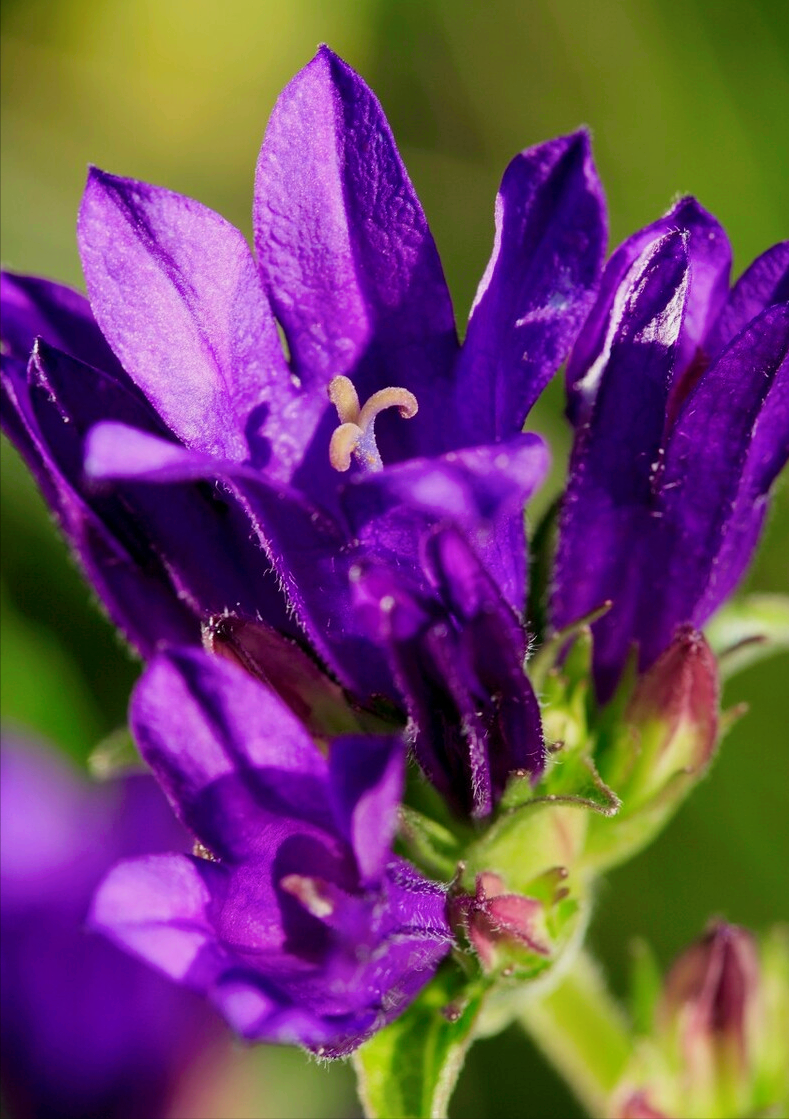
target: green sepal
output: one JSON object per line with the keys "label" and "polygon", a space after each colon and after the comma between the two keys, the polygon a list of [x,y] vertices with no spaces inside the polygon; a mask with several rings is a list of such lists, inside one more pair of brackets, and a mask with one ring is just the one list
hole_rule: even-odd
{"label": "green sepal", "polygon": [[686,772],[677,772],[667,782],[659,793],[631,814],[626,801],[615,822],[598,817],[592,818],[586,836],[586,843],[581,862],[584,871],[598,874],[631,859],[652,842],[679,807],[691,790],[698,784],[699,775]]}
{"label": "green sepal", "polygon": [[455,835],[442,825],[430,817],[415,809],[403,804],[399,810],[398,840],[403,853],[422,870],[431,877],[443,881],[450,881],[455,874],[459,862],[462,850]]}
{"label": "green sepal", "polygon": [[449,1100],[473,1037],[474,1028],[484,997],[484,983],[469,985],[466,978],[453,959],[448,959],[406,1012],[363,1045],[354,1055],[353,1062],[357,1077],[358,1091],[366,1115],[372,1119],[439,1119],[446,1115]]}
{"label": "green sepal", "polygon": [[563,676],[573,684],[583,678],[589,678],[591,670],[591,650],[592,646],[591,625],[611,609],[611,602],[606,603],[548,638],[528,662],[526,666],[529,677],[537,691],[541,689],[548,674],[559,667],[559,663],[563,650],[565,655],[561,670]]}
{"label": "green sepal", "polygon": [[725,680],[766,658],[789,650],[789,596],[777,594],[755,594],[726,604],[705,627],[705,635],[718,660],[721,679]]}
{"label": "green sepal", "polygon": [[130,770],[141,770],[145,768],[128,727],[122,726],[113,731],[98,743],[88,758],[88,769],[93,777],[100,780],[108,779]]}

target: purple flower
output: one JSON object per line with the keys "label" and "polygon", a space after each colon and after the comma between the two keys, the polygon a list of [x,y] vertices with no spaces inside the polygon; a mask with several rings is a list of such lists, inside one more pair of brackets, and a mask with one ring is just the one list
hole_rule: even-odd
{"label": "purple flower", "polygon": [[380,645],[386,649],[395,680],[406,699],[414,730],[414,747],[417,759],[434,784],[457,810],[481,819],[489,815],[503,793],[509,776],[515,769],[538,776],[544,767],[545,753],[538,701],[524,670],[528,635],[467,540],[456,528],[438,527],[423,543],[423,566],[432,587],[430,596],[409,585],[392,569],[372,566],[355,572],[358,608]]}
{"label": "purple flower", "polygon": [[205,856],[155,855],[119,863],[103,883],[94,902],[92,924],[172,977],[206,994],[243,1037],[301,1044],[325,1056],[342,1056],[400,1013],[432,975],[451,945],[445,890],[390,853],[404,776],[404,749],[397,737],[335,738],[326,759],[289,709],[273,694],[235,666],[197,650],[176,650],[156,656],[138,685],[131,706],[131,724],[142,752]]}
{"label": "purple flower", "polygon": [[137,775],[92,786],[76,776],[62,760],[30,744],[4,742],[0,775],[2,810],[2,851],[0,904],[2,987],[1,1037],[3,1098],[13,1116],[69,1119],[158,1117],[168,1113],[181,1077],[193,1062],[211,1063],[223,1034],[219,1021],[195,998],[84,928],[92,892],[107,870],[119,857],[182,847],[185,837],[152,779]]}
{"label": "purple flower", "polygon": [[[238,232],[205,206],[162,189],[91,170],[80,213],[79,244],[90,301],[43,280],[3,277],[3,424],[26,458],[113,619],[146,657],[167,643],[197,643],[204,624],[219,616],[266,624],[285,636],[305,640],[358,705],[424,711],[424,689],[401,695],[392,676],[392,650],[381,644],[358,608],[352,574],[372,563],[407,584],[433,614],[444,609],[423,559],[426,541],[438,525],[461,532],[490,587],[483,597],[509,634],[523,623],[527,566],[522,507],[547,470],[547,450],[538,437],[520,433],[530,407],[565,356],[593,300],[604,253],[605,203],[583,131],[527,150],[508,165],[497,200],[495,246],[477,295],[462,348],[436,248],[379,103],[358,76],[324,47],[280,95],[258,161],[254,213],[256,259]],[[542,741],[534,696],[520,671],[508,719],[518,710],[522,726],[498,737],[500,750],[518,738],[530,744],[496,760],[497,774],[479,772],[465,743],[445,767],[456,800],[484,813],[507,771],[525,765],[539,769]],[[441,701],[462,713],[484,683],[477,665]],[[492,674],[510,676],[526,642],[518,635]],[[465,633],[464,606],[447,621]],[[480,783],[480,794],[455,781]],[[288,341],[285,358],[276,325]]]}
{"label": "purple flower", "polygon": [[632,646],[637,644],[639,669],[644,672],[668,646],[680,624],[699,628],[733,591],[745,570],[764,523],[770,488],[789,454],[789,241],[775,246],[756,260],[729,292],[730,247],[722,227],[693,198],[681,200],[666,217],[634,235],[615,252],[604,271],[600,293],[567,364],[568,412],[577,429],[562,515],[552,603],[552,622],[558,630],[611,600],[612,607],[595,625],[594,667],[598,697],[610,698]]}

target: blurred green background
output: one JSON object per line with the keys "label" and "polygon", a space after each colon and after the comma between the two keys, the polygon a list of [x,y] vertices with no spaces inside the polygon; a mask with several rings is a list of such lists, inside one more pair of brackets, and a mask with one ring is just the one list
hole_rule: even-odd
{"label": "blurred green background", "polygon": [[[609,200],[612,244],[665,210],[678,192],[692,191],[724,221],[734,246],[736,271],[789,230],[787,121],[789,117],[789,6],[782,0],[722,5],[714,0],[508,0],[486,3],[469,0],[199,0],[2,0],[2,256],[4,266],[82,284],[73,229],[88,162],[201,198],[249,233],[253,167],[265,123],[278,91],[325,40],[361,72],[381,97],[435,233],[462,323],[491,247],[493,198],[505,163],[519,148],[588,123]],[[787,661],[786,657],[743,674],[726,692],[726,705],[747,699],[753,708],[731,735],[711,776],[652,849],[608,879],[599,892],[591,938],[621,990],[626,973],[628,941],[647,935],[665,963],[715,913],[758,928],[787,915]],[[35,728],[79,758],[123,720],[128,690],[138,671],[95,606],[14,452],[2,444],[2,701],[4,718]],[[320,1067],[295,1053],[270,1049],[244,1053],[223,1096],[221,1116],[357,1116],[351,1073],[347,1066]],[[564,1116],[579,1114],[565,1091],[516,1032],[475,1048],[452,1106],[454,1116]],[[789,512],[784,490],[748,585],[754,589],[787,590]],[[558,453],[552,489],[560,487],[567,440],[561,419],[561,392],[553,385],[532,424],[549,435]]]}

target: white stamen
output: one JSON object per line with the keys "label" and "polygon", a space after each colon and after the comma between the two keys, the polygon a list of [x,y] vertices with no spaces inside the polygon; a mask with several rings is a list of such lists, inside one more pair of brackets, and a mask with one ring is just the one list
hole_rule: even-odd
{"label": "white stamen", "polygon": [[418,408],[417,398],[407,389],[395,387],[386,388],[374,393],[360,409],[357,392],[350,379],[343,375],[338,375],[332,379],[328,387],[328,394],[337,411],[340,425],[332,434],[329,451],[330,463],[334,469],[343,472],[349,469],[352,454],[362,466],[371,471],[381,471],[383,464],[375,441],[374,422],[379,413],[388,408],[397,407],[402,418],[409,419],[416,415]]}

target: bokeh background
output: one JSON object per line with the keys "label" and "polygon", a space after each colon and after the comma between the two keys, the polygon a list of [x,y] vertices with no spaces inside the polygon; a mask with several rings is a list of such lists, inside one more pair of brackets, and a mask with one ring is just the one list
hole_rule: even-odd
{"label": "bokeh background", "polygon": [[[2,264],[82,286],[74,235],[76,213],[88,162],[196,196],[249,233],[253,167],[265,123],[278,91],[325,40],[365,76],[382,100],[438,241],[461,323],[490,250],[494,194],[505,163],[519,148],[587,123],[609,199],[612,244],[664,211],[679,192],[694,192],[729,228],[737,272],[768,245],[789,234],[789,8],[783,0],[722,4],[713,0],[320,0],[2,0]],[[665,964],[716,913],[759,929],[787,915],[787,761],[789,713],[788,661],[785,657],[742,674],[726,691],[726,705],[747,701],[753,708],[730,736],[711,776],[652,848],[601,886],[591,936],[618,989],[624,988],[631,938],[647,935]],[[82,763],[97,742],[123,722],[128,692],[138,670],[96,607],[12,449],[2,446],[2,702],[4,719],[36,729]],[[350,1068],[322,1067],[291,1051],[260,1049],[238,1053],[217,1116],[358,1116]],[[572,1116],[576,1105],[515,1030],[474,1049],[453,1104],[454,1116]],[[789,511],[785,486],[747,588],[787,590]],[[561,486],[567,445],[559,384],[553,384],[532,425],[549,435],[558,463],[542,504]]]}

